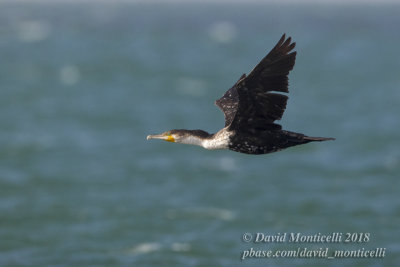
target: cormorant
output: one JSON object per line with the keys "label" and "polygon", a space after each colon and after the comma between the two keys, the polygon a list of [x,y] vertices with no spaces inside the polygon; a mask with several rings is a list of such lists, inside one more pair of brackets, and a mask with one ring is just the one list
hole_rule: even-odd
{"label": "cormorant", "polygon": [[249,154],[264,154],[278,151],[289,147],[316,141],[334,140],[334,138],[312,137],[299,133],[282,130],[282,126],[274,122],[280,120],[285,110],[288,96],[281,93],[288,93],[288,74],[294,67],[296,55],[295,51],[291,52],[295,46],[291,41],[291,37],[286,38],[284,34],[275,46],[247,76],[243,74],[237,82],[219,99],[214,102],[223,112],[225,116],[225,127],[213,135],[201,130],[191,130],[177,129],[168,131],[158,135],[148,135],[146,139],[161,139],[166,141],[201,146],[207,149],[229,149],[237,152]]}

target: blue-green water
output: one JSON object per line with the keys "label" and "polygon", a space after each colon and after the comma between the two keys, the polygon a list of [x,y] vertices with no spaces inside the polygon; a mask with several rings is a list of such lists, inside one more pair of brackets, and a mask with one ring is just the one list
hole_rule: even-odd
{"label": "blue-green water", "polygon": [[[56,5],[0,4],[0,266],[338,266],[397,266],[400,262],[400,52],[400,6],[326,5],[164,4],[84,4]],[[199,129],[215,132],[223,126],[223,114],[213,104],[244,72],[248,72],[273,46],[284,31],[296,41],[298,54],[295,68],[290,75],[290,97],[287,110],[281,123],[284,128],[314,136],[336,137],[336,141],[304,145],[268,155],[250,156],[228,151],[208,151],[196,147],[146,140],[146,135],[176,128]],[[240,259],[243,251],[252,247],[256,250],[309,248],[360,249],[386,248],[386,257],[375,259]],[[348,244],[314,243],[244,243],[241,238],[245,232],[270,234],[298,232],[306,234],[356,233],[371,233],[370,242]]]}

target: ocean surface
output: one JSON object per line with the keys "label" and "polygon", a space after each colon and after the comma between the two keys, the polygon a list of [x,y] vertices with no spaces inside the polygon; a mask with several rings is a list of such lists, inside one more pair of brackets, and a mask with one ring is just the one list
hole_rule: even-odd
{"label": "ocean surface", "polygon": [[[12,4],[0,3],[0,266],[399,266],[400,259],[400,5],[237,4],[77,4]],[[209,151],[197,147],[146,139],[146,135],[159,133],[172,129],[200,129],[217,132],[224,124],[223,113],[212,103],[235,83],[242,73],[248,73],[276,43],[283,33],[293,37],[298,53],[295,68],[290,74],[290,96],[287,109],[281,123],[285,129],[313,136],[336,137],[335,141],[307,144],[271,154],[254,156],[228,151]],[[324,258],[256,257],[256,251],[314,250],[323,251],[327,248],[332,256],[335,250],[368,250],[385,249],[384,258]],[[343,234],[342,242],[254,242],[257,233],[282,236],[286,234],[320,235]],[[354,242],[344,243],[346,233],[363,238]]]}

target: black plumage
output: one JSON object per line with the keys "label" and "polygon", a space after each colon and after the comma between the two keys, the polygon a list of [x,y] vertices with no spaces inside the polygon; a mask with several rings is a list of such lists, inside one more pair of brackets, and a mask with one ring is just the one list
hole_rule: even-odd
{"label": "black plumage", "polygon": [[231,150],[243,153],[252,154],[263,154],[278,151],[288,147],[303,144],[314,141],[332,140],[334,138],[309,137],[303,134],[282,130],[282,126],[274,122],[281,119],[286,107],[288,96],[281,93],[288,93],[288,75],[295,65],[296,51],[291,52],[295,46],[290,37],[286,39],[285,33],[275,46],[247,76],[244,73],[232,88],[231,88],[219,99],[215,103],[223,112],[225,116],[225,124],[226,130],[232,132],[228,147]]}

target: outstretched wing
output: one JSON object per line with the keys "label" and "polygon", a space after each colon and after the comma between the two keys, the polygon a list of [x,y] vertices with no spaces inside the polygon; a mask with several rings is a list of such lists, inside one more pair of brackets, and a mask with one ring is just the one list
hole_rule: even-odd
{"label": "outstretched wing", "polygon": [[247,76],[243,74],[232,88],[231,88],[219,99],[215,101],[215,104],[223,111],[225,118],[225,127],[231,124],[235,116],[238,106],[239,101],[239,97],[236,88],[237,84],[244,78]]}
{"label": "outstretched wing", "polygon": [[291,52],[295,46],[290,37],[286,39],[285,33],[275,46],[250,73],[247,77],[245,75],[229,90],[225,94],[222,98],[215,102],[221,108],[225,115],[226,120],[225,125],[237,129],[252,129],[259,128],[263,129],[280,128],[280,125],[274,124],[274,121],[282,118],[285,109],[288,97],[280,93],[274,93],[271,91],[280,92],[288,92],[288,75],[290,70],[292,70],[295,63],[296,52]]}

